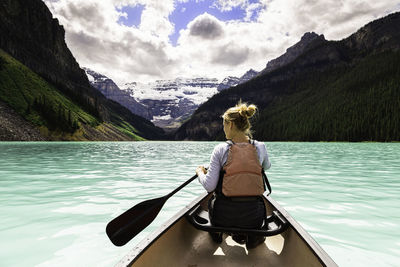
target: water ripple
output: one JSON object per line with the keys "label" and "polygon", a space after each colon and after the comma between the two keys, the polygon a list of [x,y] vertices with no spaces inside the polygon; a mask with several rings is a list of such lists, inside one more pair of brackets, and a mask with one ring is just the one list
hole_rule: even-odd
{"label": "water ripple", "polygon": [[[169,200],[153,223],[123,248],[116,248],[109,241],[104,232],[107,222],[139,202],[167,194],[192,176],[197,165],[208,164],[211,151],[217,142],[132,142],[116,143],[98,142],[65,143],[61,142],[43,143],[15,143],[1,142],[0,147],[0,227],[1,239],[0,262],[5,266],[111,266],[117,261],[135,244],[204,191],[196,181],[190,184]],[[400,261],[400,209],[400,144],[362,143],[268,143],[267,147],[272,161],[272,167],[267,174],[273,188],[273,197],[288,210],[333,258],[341,266],[396,266]],[[19,251],[25,251],[24,258],[20,257]]]}

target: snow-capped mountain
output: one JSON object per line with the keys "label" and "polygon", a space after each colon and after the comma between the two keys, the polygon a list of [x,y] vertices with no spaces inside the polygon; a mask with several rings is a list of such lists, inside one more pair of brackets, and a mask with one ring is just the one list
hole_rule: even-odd
{"label": "snow-capped mountain", "polygon": [[224,90],[237,85],[238,83],[239,85],[240,78],[238,78],[233,76],[229,76],[225,78],[224,78],[222,82],[218,85],[217,90],[220,91]]}
{"label": "snow-capped mountain", "polygon": [[85,71],[89,80],[90,84],[101,92],[104,96],[117,102],[129,109],[133,113],[137,115],[141,116],[149,120],[151,120],[153,116],[146,106],[143,105],[138,102],[132,97],[131,97],[129,93],[125,91],[120,89],[112,80],[105,76],[92,70],[87,68],[83,68]]}
{"label": "snow-capped mountain", "polygon": [[190,79],[182,78],[178,78],[174,80],[159,80],[149,83],[140,83],[136,82],[128,83],[120,87],[107,77],[88,68],[84,68],[92,86],[99,90],[102,94],[128,108],[133,113],[150,120],[156,125],[168,130],[172,130],[179,127],[184,120],[190,117],[200,104],[206,101],[212,96],[218,92],[217,88],[219,84],[217,78],[196,78]]}
{"label": "snow-capped mountain", "polygon": [[258,75],[258,72],[252,69],[251,69],[244,74],[244,75],[239,78],[233,76],[229,76],[227,77],[218,85],[217,90],[220,91],[224,90],[242,83],[246,82],[251,79]]}
{"label": "snow-capped mountain", "polygon": [[195,78],[191,79],[187,78],[178,78],[174,80],[159,80],[149,83],[140,83],[136,82],[124,84],[121,88],[130,94],[137,101],[148,108],[150,113],[153,115],[152,122],[156,125],[168,130],[169,129],[174,129],[180,126],[183,121],[190,117],[200,104],[206,101],[212,96],[218,92],[217,88],[219,84],[217,79],[213,78]]}
{"label": "snow-capped mountain", "polygon": [[239,78],[230,76],[224,79],[220,84],[217,78],[178,78],[171,80],[158,80],[154,82],[144,83],[134,82],[125,84],[120,87],[107,77],[88,68],[84,68],[91,85],[103,93],[106,97],[118,102],[136,114],[152,121],[155,125],[163,128],[166,130],[173,130],[177,128],[187,119],[191,116],[198,106],[206,101],[218,92],[245,82],[257,75],[256,71],[250,70]]}

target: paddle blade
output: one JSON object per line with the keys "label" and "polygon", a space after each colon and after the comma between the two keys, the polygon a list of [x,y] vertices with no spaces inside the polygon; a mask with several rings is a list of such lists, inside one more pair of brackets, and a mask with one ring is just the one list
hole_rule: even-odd
{"label": "paddle blade", "polygon": [[114,245],[119,246],[123,246],[151,223],[158,214],[163,206],[167,199],[166,197],[159,198],[148,200],[140,203],[136,205],[111,221],[108,224],[106,228],[106,232],[109,238]]}

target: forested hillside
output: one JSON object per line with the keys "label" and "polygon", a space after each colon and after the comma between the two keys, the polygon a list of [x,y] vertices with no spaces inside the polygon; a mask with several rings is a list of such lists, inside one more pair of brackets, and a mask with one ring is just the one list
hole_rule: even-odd
{"label": "forested hillside", "polygon": [[88,78],[75,59],[65,42],[65,33],[64,29],[41,0],[15,0],[0,2],[0,100],[9,107],[35,126],[40,127],[40,131],[46,139],[55,140],[130,140],[163,139],[163,130],[157,127],[151,122],[139,116],[132,114],[128,109],[113,101],[107,99],[99,92],[89,84]]}
{"label": "forested hillside", "polygon": [[0,101],[5,103],[33,125],[38,127],[43,137],[50,140],[142,140],[143,138],[136,134],[137,130],[128,123],[117,125],[106,123],[100,119],[97,110],[88,103],[85,105],[78,105],[70,98],[63,94],[55,87],[0,49]]}
{"label": "forested hillside", "polygon": [[231,88],[216,95],[200,107],[192,117],[176,133],[175,139],[208,140],[223,139],[221,115],[225,109],[236,104],[241,99],[246,102],[255,103],[259,108],[259,112],[253,122],[255,137],[260,140],[323,141],[400,141],[400,13],[395,13],[368,24],[349,37],[341,41],[323,41],[303,53],[291,63],[269,72],[264,73],[244,84]]}
{"label": "forested hillside", "polygon": [[292,80],[292,86],[297,90],[294,94],[277,96],[271,104],[261,112],[254,128],[256,137],[260,139],[276,140],[339,141],[391,141],[400,140],[400,52],[385,52],[369,56],[351,67],[345,66],[337,67],[318,75],[306,77],[297,77]]}

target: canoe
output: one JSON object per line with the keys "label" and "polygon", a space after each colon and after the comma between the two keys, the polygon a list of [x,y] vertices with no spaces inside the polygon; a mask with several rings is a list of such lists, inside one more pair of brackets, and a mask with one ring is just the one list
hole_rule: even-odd
{"label": "canoe", "polygon": [[[157,230],[149,235],[129,252],[116,266],[148,267],[153,266],[190,266],[194,267],[207,266],[300,266],[310,267],[317,266],[338,266],[309,234],[273,199],[269,196],[264,195],[269,225],[264,230],[266,238],[265,242],[253,249],[247,250],[245,245],[237,244],[229,234],[224,234],[222,243],[218,244],[213,241],[206,229],[210,226],[206,218],[201,218],[207,211],[207,204],[210,194],[204,194],[176,214]],[[235,232],[234,228],[226,232]]]}

